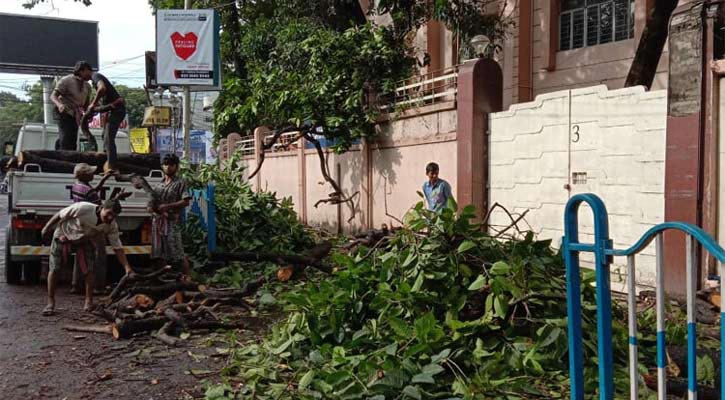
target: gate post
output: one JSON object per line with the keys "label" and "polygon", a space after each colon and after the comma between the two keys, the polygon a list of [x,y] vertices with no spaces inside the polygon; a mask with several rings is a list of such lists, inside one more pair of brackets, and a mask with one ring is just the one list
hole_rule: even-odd
{"label": "gate post", "polygon": [[480,218],[487,212],[488,204],[488,131],[489,127],[488,114],[502,110],[503,80],[501,69],[498,63],[490,59],[477,59],[466,62],[459,68],[457,90],[457,203],[463,205],[473,204],[476,208]]}

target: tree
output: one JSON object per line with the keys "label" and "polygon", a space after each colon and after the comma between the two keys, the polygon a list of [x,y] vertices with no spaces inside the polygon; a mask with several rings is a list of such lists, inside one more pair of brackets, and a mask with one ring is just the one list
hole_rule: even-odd
{"label": "tree", "polygon": [[129,124],[132,127],[140,127],[142,123],[145,109],[148,103],[147,101],[146,92],[140,88],[133,88],[120,84],[115,84],[115,86],[120,95],[124,98]]}
{"label": "tree", "polygon": [[[305,139],[314,145],[318,153],[322,175],[334,190],[330,197],[320,201],[334,204],[347,201],[338,184],[330,176],[325,153],[318,138],[323,135],[337,152],[344,152],[357,140],[373,137],[378,113],[377,99],[393,92],[398,82],[413,73],[416,65],[410,35],[430,20],[439,20],[465,41],[476,34],[486,34],[493,41],[501,39],[509,22],[499,14],[490,15],[483,12],[494,0],[379,0],[371,10],[362,10],[357,0],[258,0],[254,1],[198,0],[192,5],[201,8],[215,7],[222,12],[222,57],[224,68],[224,90],[215,104],[215,130],[222,135],[235,131],[248,132],[259,126],[267,126],[275,133],[271,139],[263,144],[264,149],[271,149],[285,132],[296,132],[294,140]],[[180,0],[149,0],[153,8],[180,8],[184,3]],[[378,26],[368,21],[384,15],[392,22]],[[263,166],[260,162],[250,178]]]}
{"label": "tree", "polygon": [[[23,4],[22,4],[24,8],[29,9],[30,9],[34,8],[37,4],[48,2],[48,0],[24,0]],[[86,6],[90,6],[92,4],[92,0],[72,0],[75,2],[79,2]]]}
{"label": "tree", "polygon": [[0,144],[6,141],[15,141],[20,128],[24,121],[33,122],[43,122],[42,89],[40,83],[35,84],[27,87],[26,90],[29,100],[22,99],[10,92],[0,92]]}
{"label": "tree", "polygon": [[647,17],[646,25],[639,42],[637,50],[625,82],[625,87],[642,85],[650,89],[656,74],[658,64],[667,38],[670,18],[672,14],[677,6],[678,0],[663,0],[655,2]]}

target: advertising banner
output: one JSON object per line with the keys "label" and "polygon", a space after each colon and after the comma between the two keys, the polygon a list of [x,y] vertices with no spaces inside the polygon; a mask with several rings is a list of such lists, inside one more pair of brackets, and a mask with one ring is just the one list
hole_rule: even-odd
{"label": "advertising banner", "polygon": [[157,106],[149,106],[145,108],[142,126],[148,127],[151,126],[163,126],[167,127],[171,125],[171,107]]}
{"label": "advertising banner", "polygon": [[[214,163],[216,160],[216,154],[213,149],[213,133],[201,130],[191,130],[190,135],[190,151],[191,149],[190,159],[192,164]],[[174,134],[172,129],[160,129],[157,131],[156,144],[156,151],[162,155],[174,152],[173,139]],[[176,153],[179,157],[183,157],[183,133],[180,129],[176,129]]]}
{"label": "advertising banner", "polygon": [[129,136],[132,149],[133,153],[141,153],[145,154],[150,152],[150,146],[148,134],[148,130],[145,128],[135,128],[130,130]]}
{"label": "advertising banner", "polygon": [[221,72],[219,54],[219,27],[218,14],[213,10],[195,10],[158,10],[156,18],[156,62],[157,84],[165,86],[202,85],[220,87],[221,81]]}

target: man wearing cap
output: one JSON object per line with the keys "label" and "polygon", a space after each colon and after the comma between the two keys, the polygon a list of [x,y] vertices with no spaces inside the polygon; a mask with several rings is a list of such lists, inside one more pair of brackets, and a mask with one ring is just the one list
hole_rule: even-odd
{"label": "man wearing cap", "polygon": [[115,199],[110,199],[99,205],[87,202],[79,202],[65,208],[53,216],[43,228],[42,233],[44,238],[53,233],[50,255],[48,282],[48,303],[43,311],[43,315],[53,315],[55,308],[55,291],[57,284],[57,273],[72,250],[76,250],[76,257],[80,259],[80,266],[86,277],[85,281],[86,287],[84,310],[89,311],[93,304],[94,269],[96,245],[100,238],[107,239],[127,274],[131,274],[133,271],[126,257],[120,239],[119,229],[115,219],[122,211],[121,203]]}
{"label": "man wearing cap", "polygon": [[181,266],[183,273],[188,276],[190,272],[189,263],[184,253],[181,231],[181,213],[189,204],[191,198],[186,184],[183,179],[177,176],[179,165],[179,158],[174,154],[167,154],[162,161],[162,169],[164,173],[164,180],[158,185],[153,188],[154,194],[149,208],[153,215],[152,224],[152,258],[161,260],[165,263],[173,265],[177,268]]}
{"label": "man wearing cap", "polygon": [[77,138],[78,130],[81,118],[90,102],[91,86],[86,82],[91,79],[92,71],[90,64],[84,61],[80,61],[76,63],[73,74],[65,76],[58,81],[50,97],[51,101],[55,104],[54,110],[56,119],[58,120],[59,136],[60,150],[76,150]]}
{"label": "man wearing cap", "polygon": [[[74,175],[76,182],[70,187],[72,203],[85,202],[101,205],[101,198],[99,192],[106,180],[110,178],[110,174],[103,177],[95,188],[91,184],[97,168],[86,163],[78,163],[74,168]],[[104,237],[99,237],[96,245],[95,286],[100,289],[105,286],[106,268],[106,254],[105,249],[106,241]],[[76,257],[73,270],[71,293],[75,294],[80,292],[79,288],[81,280],[81,271],[78,257]]]}

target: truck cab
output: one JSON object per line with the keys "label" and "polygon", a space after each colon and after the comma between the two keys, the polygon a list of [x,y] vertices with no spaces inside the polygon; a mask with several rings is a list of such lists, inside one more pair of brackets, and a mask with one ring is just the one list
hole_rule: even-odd
{"label": "truck cab", "polygon": [[[44,172],[38,164],[25,164],[22,169],[8,171],[8,213],[11,221],[6,229],[5,258],[6,281],[10,284],[16,284],[24,280],[30,284],[39,280],[41,268],[41,262],[49,253],[49,246],[42,240],[41,229],[54,214],[72,203],[70,189],[75,180],[74,175],[65,173]],[[149,197],[144,191],[135,189],[129,182],[117,182],[112,177],[103,185],[109,189],[100,193],[105,199],[114,189],[123,189],[133,194],[123,202],[124,211],[116,220],[122,233],[121,238],[126,253],[132,263],[147,259],[150,252],[151,234],[151,216],[147,209]],[[16,143],[15,156],[24,150],[54,150],[58,134],[57,125],[35,124],[27,123],[21,129]],[[116,139],[118,153],[129,153],[131,148],[128,134],[119,130]],[[146,179],[152,186],[162,180],[162,171],[153,171]],[[103,142],[101,129],[90,129],[100,146]],[[111,248],[107,246],[107,254],[114,254]],[[101,176],[96,176],[92,185],[99,180]],[[109,267],[115,264],[109,261]]]}

